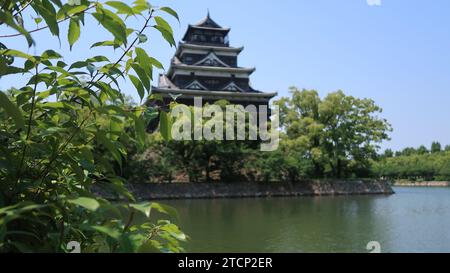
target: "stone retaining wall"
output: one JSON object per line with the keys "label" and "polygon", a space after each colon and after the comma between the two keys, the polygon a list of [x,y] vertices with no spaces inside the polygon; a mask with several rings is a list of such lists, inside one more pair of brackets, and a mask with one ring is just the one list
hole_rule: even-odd
{"label": "stone retaining wall", "polygon": [[389,182],[385,181],[304,181],[295,183],[276,182],[268,183],[179,183],[137,184],[133,183],[128,186],[139,200],[172,199],[198,199],[221,198],[270,197],[309,196],[334,195],[356,195],[379,194],[393,194],[394,192]]}

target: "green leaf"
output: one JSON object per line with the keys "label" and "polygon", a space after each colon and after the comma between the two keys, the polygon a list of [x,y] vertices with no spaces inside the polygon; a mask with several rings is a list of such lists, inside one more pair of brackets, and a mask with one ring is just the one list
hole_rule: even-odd
{"label": "green leaf", "polygon": [[137,47],[135,48],[136,56],[137,60],[140,65],[144,70],[147,75],[148,75],[151,80],[152,78],[152,61],[146,52],[141,48]]}
{"label": "green leaf", "polygon": [[46,69],[61,73],[63,75],[67,77],[70,77],[74,75],[70,73],[63,68],[58,66],[49,66],[44,69]]}
{"label": "green leaf", "polygon": [[161,227],[161,230],[168,232],[170,235],[171,236],[180,241],[181,241],[185,242],[187,239],[187,237],[176,225],[172,224],[166,224]]}
{"label": "green leaf", "polygon": [[122,196],[135,203],[135,199],[131,192],[128,190],[124,184],[124,182],[117,178],[108,178],[109,181],[98,185],[114,193],[118,196]]}
{"label": "green leaf", "polygon": [[113,41],[100,41],[102,42],[97,42],[92,45],[91,44],[91,48],[95,47],[104,46],[112,46],[114,47],[119,46],[118,44]]}
{"label": "green leaf", "polygon": [[96,66],[90,63],[88,63],[87,68],[87,69],[89,72],[92,78],[93,73],[97,70]]}
{"label": "green leaf", "polygon": [[92,16],[106,29],[120,42],[126,44],[127,40],[126,26],[120,18],[109,11],[104,9],[101,9],[101,13],[99,12],[93,13]]}
{"label": "green leaf", "polygon": [[164,69],[164,67],[159,61],[152,57],[149,57],[149,61],[150,61],[152,65],[160,69]]}
{"label": "green leaf", "polygon": [[78,61],[74,63],[69,67],[69,70],[76,68],[80,68],[85,67],[89,64],[85,61]]}
{"label": "green leaf", "polygon": [[180,21],[179,17],[177,13],[177,12],[172,9],[173,8],[167,7],[163,7],[159,9],[171,15],[177,19],[178,21],[179,23]]}
{"label": "green leaf", "polygon": [[151,210],[154,209],[159,212],[168,215],[174,219],[178,219],[179,217],[177,212],[176,209],[170,206],[158,203],[150,202],[142,202],[144,203],[134,204],[130,204],[130,208],[131,207],[143,213],[146,217],[150,217],[151,213]]}
{"label": "green leaf", "polygon": [[171,33],[164,28],[160,26],[156,25],[158,26],[154,26],[154,28],[158,30],[162,35],[165,40],[172,46],[175,46],[175,41],[172,33]]}
{"label": "green leaf", "polygon": [[92,226],[88,229],[91,229],[97,231],[106,235],[116,240],[120,240],[121,234],[118,230],[109,227],[103,226]]}
{"label": "green leaf", "polygon": [[92,198],[84,197],[78,197],[80,198],[69,200],[68,201],[68,202],[85,208],[91,211],[96,211],[100,206],[99,202],[96,200]]}
{"label": "green leaf", "polygon": [[60,54],[53,50],[48,50],[44,51],[41,55],[41,58],[46,60],[53,59],[58,59],[62,58],[62,54],[61,56]]}
{"label": "green leaf", "polygon": [[39,209],[44,207],[47,205],[38,205],[30,201],[23,201],[18,203],[17,203],[14,205],[9,206],[0,208],[0,214],[18,214],[32,210]]}
{"label": "green leaf", "polygon": [[18,57],[23,58],[29,60],[33,62],[36,62],[36,59],[32,56],[17,50],[11,49],[2,49],[4,50],[0,50],[0,56],[3,55],[15,57]]}
{"label": "green leaf", "polygon": [[138,143],[141,147],[142,149],[145,145],[145,138],[146,134],[145,125],[142,119],[138,118],[135,118],[135,128],[136,136]]}
{"label": "green leaf", "polygon": [[139,43],[144,43],[148,41],[148,39],[146,35],[144,34],[138,34]]}
{"label": "green leaf", "polygon": [[63,109],[65,108],[65,104],[62,102],[48,102],[42,105],[43,108],[56,109]]}
{"label": "green leaf", "polygon": [[146,3],[144,4],[138,4],[133,6],[133,8],[132,8],[135,14],[142,14],[143,11],[150,10],[150,6]]}
{"label": "green leaf", "polygon": [[172,120],[168,113],[161,111],[160,120],[160,131],[161,135],[166,141],[170,141],[172,138],[171,136]]}
{"label": "green leaf", "polygon": [[148,240],[146,241],[138,247],[137,252],[140,253],[159,253],[161,252],[158,247],[159,245],[160,247],[160,243],[154,240]]}
{"label": "green leaf", "polygon": [[155,16],[154,18],[157,25],[169,32],[169,33],[173,35],[173,31],[170,25],[166,20],[159,16]]}
{"label": "green leaf", "polygon": [[16,74],[21,73],[22,74],[26,72],[27,70],[17,67],[9,65],[6,64],[3,59],[0,58],[0,77],[5,75]]}
{"label": "green leaf", "polygon": [[68,34],[68,39],[71,51],[72,47],[79,38],[80,36],[80,26],[78,20],[72,19],[70,19]]}
{"label": "green leaf", "polygon": [[59,0],[49,0],[52,2],[60,8],[63,6],[62,2]]}
{"label": "green leaf", "polygon": [[16,30],[21,34],[24,35],[27,41],[28,45],[28,47],[31,47],[34,43],[34,42],[29,32],[25,30],[22,26],[16,24],[16,23],[11,13],[8,12],[6,13],[1,10],[0,11],[0,22],[4,23],[12,28]]}
{"label": "green leaf", "polygon": [[159,203],[152,203],[152,208],[157,210],[158,212],[166,214],[170,216],[175,219],[178,219],[179,217],[176,209],[170,206]]}
{"label": "green leaf", "polygon": [[41,2],[31,2],[31,5],[36,12],[37,13],[43,18],[47,25],[51,33],[55,36],[59,36],[59,28],[57,20],[57,15],[55,10],[52,4],[47,0],[41,0]]}
{"label": "green leaf", "polygon": [[111,141],[112,140],[108,139],[103,131],[98,131],[96,135],[97,141],[105,147],[110,152],[117,163],[121,166],[122,166],[122,156],[118,149],[115,146]]}
{"label": "green leaf", "polygon": [[58,61],[57,64],[57,66],[63,68],[67,66],[67,64],[66,63],[62,61]]}
{"label": "green leaf", "polygon": [[86,62],[109,62],[109,59],[107,57],[99,55],[100,56],[96,56],[86,59]]}
{"label": "green leaf", "polygon": [[21,129],[25,129],[25,124],[23,116],[19,108],[12,102],[9,99],[4,92],[0,91],[0,107],[4,109],[8,116],[10,116],[15,122],[16,127]]}
{"label": "green leaf", "polygon": [[46,205],[39,205],[32,203],[34,202],[27,201],[24,201],[17,203],[14,205],[0,208],[0,215],[3,217],[0,217],[0,226],[4,226],[9,222],[21,216],[22,213],[24,213],[28,212],[32,210],[38,210],[44,207],[46,207]]}
{"label": "green leaf", "polygon": [[143,213],[147,218],[151,216],[150,215],[152,207],[152,203],[148,202],[144,202],[146,203],[134,204],[130,204],[130,208],[131,207]]}
{"label": "green leaf", "polygon": [[159,118],[159,111],[154,107],[147,107],[142,116],[143,116],[146,125],[147,125],[151,124],[149,123],[156,119]]}
{"label": "green leaf", "polygon": [[41,22],[42,22],[42,18],[40,17],[36,17],[38,18],[34,18],[34,20],[37,25]]}
{"label": "green leaf", "polygon": [[117,9],[118,13],[119,14],[134,15],[134,12],[132,8],[126,4],[122,2],[116,1],[106,1],[105,4],[114,8]]}
{"label": "green leaf", "polygon": [[5,75],[7,70],[8,70],[9,65],[8,65],[4,59],[0,57],[0,78],[3,75]]}
{"label": "green leaf", "polygon": [[149,92],[151,87],[150,85],[150,81],[145,71],[140,65],[136,63],[132,63],[131,66],[138,76],[140,80],[144,86]]}
{"label": "green leaf", "polygon": [[88,7],[85,5],[75,5],[71,6],[69,5],[65,5],[64,7],[60,9],[57,13],[57,20],[59,20],[63,19],[67,17],[71,17],[74,15],[80,15],[80,17],[83,13]]}
{"label": "green leaf", "polygon": [[128,75],[131,81],[135,87],[138,93],[141,100],[142,101],[145,95],[145,92],[144,87],[141,82],[138,78],[132,75]]}

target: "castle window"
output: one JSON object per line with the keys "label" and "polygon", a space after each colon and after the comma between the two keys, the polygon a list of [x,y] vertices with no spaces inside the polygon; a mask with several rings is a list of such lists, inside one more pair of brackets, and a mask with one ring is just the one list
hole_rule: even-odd
{"label": "castle window", "polygon": [[205,66],[224,67],[229,67],[229,65],[225,63],[212,52],[211,51],[206,57],[194,64],[195,65]]}
{"label": "castle window", "polygon": [[232,82],[229,84],[224,88],[223,89],[223,90],[228,91],[236,91],[243,92],[245,91],[233,82]]}
{"label": "castle window", "polygon": [[185,87],[185,89],[198,90],[206,90],[208,89],[199,82],[200,81],[195,80],[194,81],[190,83],[190,84]]}

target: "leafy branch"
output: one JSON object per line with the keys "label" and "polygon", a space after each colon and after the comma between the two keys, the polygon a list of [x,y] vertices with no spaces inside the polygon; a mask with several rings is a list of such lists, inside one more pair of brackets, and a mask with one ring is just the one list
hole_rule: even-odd
{"label": "leafy branch", "polygon": [[[51,166],[57,159],[60,154],[65,150],[72,140],[82,129],[84,125],[91,117],[93,109],[91,108],[87,116],[83,119],[81,123],[76,129],[69,137],[54,156],[52,157],[42,173],[39,175],[39,179],[45,179]],[[134,46],[137,41],[138,41],[138,37],[136,37],[126,50],[114,64],[113,67],[117,66],[121,61]],[[147,27],[149,22],[152,17],[154,11],[155,10],[151,9],[150,13],[146,20],[144,25],[140,31],[138,35],[142,34]],[[94,82],[100,82],[107,74],[103,74]],[[92,83],[87,89],[92,87]]]}
{"label": "leafy branch", "polygon": [[14,17],[22,13],[26,8],[30,6],[30,4],[35,0],[28,0],[26,4],[22,6],[23,7],[18,10],[18,12],[17,10],[15,14],[13,14],[13,18]]}
{"label": "leafy branch", "polygon": [[[101,251],[100,246],[106,246],[109,251],[129,252],[170,250],[176,252],[181,251],[177,239],[170,236],[183,234],[166,222],[162,223],[171,234],[158,235],[158,241],[147,242],[146,236],[154,228],[147,213],[150,205],[130,204],[136,200],[125,186],[120,170],[126,158],[127,149],[143,149],[145,141],[146,106],[135,107],[127,104],[116,77],[127,75],[136,87],[140,97],[145,96],[143,85],[149,90],[153,67],[161,68],[161,64],[136,45],[147,41],[144,31],[150,26],[150,20],[154,19],[164,39],[173,45],[172,28],[162,18],[158,19],[153,14],[157,9],[178,18],[178,14],[169,8],[153,8],[144,0],[135,0],[131,6],[119,1],[107,1],[103,4],[97,1],[81,0],[81,5],[62,5],[60,0],[41,0],[13,2],[8,0],[0,12],[0,21],[19,33],[11,35],[2,34],[0,38],[26,36],[29,46],[35,43],[30,34],[46,28],[60,39],[59,23],[70,20],[67,37],[71,49],[80,37],[80,25],[88,14],[98,22],[99,28],[113,35],[113,41],[96,42],[93,46],[109,46],[123,50],[114,63],[104,56],[96,56],[67,65],[62,59],[62,55],[51,49],[34,56],[13,48],[0,47],[0,76],[19,75],[31,78],[24,86],[7,93],[0,92],[0,195],[0,251],[49,251],[66,252],[65,245],[69,239],[79,241],[89,252]],[[29,19],[19,14],[31,6],[41,20],[45,21],[46,25],[28,32],[24,27]],[[132,30],[125,22],[127,17],[133,16],[146,18],[141,30],[133,30],[137,35],[130,44],[126,41]],[[124,200],[123,204],[113,203],[95,194],[93,187],[99,187]],[[138,224],[135,215],[141,212],[146,218],[145,224]],[[24,60],[20,67],[15,66],[15,58]],[[162,213],[170,217],[168,210],[158,206]],[[130,75],[131,67],[137,76]],[[84,78],[90,74],[90,81]],[[116,211],[112,217],[110,211]],[[94,8],[94,12],[87,11]]]}
{"label": "leafy branch", "polygon": [[19,172],[18,177],[14,186],[14,190],[15,189],[21,178],[23,171],[23,166],[26,153],[28,145],[28,143],[27,143],[30,138],[33,118],[35,107],[35,103],[38,81],[38,77],[39,73],[38,64],[36,64],[35,69],[35,76],[34,74],[35,80],[32,96],[31,106],[27,127],[27,131],[21,159],[19,167]]}
{"label": "leafy branch", "polygon": [[[91,9],[97,6],[96,5],[95,3],[94,5],[90,6],[83,10],[75,13],[73,15],[67,16],[64,18],[57,21],[56,23],[59,24],[86,12]],[[47,23],[47,25],[28,31],[27,30],[28,34],[34,33],[48,28],[50,27]],[[16,33],[14,34],[0,35],[0,38],[8,38],[17,37],[23,35],[23,33]],[[28,3],[31,4],[32,0]]]}

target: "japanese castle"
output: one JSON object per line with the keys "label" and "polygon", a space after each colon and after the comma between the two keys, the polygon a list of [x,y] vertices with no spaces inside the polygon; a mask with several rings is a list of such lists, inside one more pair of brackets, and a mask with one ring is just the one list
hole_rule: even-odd
{"label": "japanese castle", "polygon": [[197,24],[189,26],[171,62],[170,67],[166,74],[160,75],[158,87],[153,87],[152,93],[161,95],[166,103],[177,97],[177,102],[193,106],[194,97],[201,97],[204,103],[213,103],[219,100],[226,100],[233,104],[239,104],[245,106],[252,104],[256,106],[263,105],[269,106],[269,101],[278,93],[266,93],[252,88],[249,77],[254,72],[255,68],[238,67],[238,56],[242,51],[244,47],[230,47],[228,35],[231,28],[224,28],[212,20],[208,12],[207,17]]}

